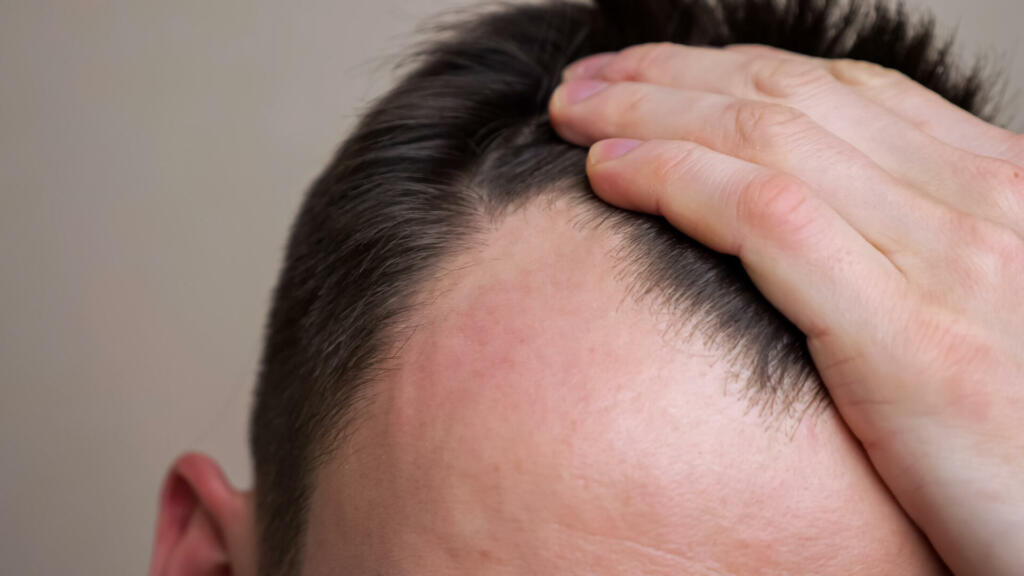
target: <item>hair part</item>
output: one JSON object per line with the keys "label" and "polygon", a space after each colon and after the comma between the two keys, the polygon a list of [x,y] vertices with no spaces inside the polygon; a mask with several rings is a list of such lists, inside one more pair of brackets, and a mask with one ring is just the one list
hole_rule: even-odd
{"label": "hair part", "polygon": [[406,75],[370,108],[311,187],[294,224],[270,314],[250,429],[260,541],[259,571],[265,576],[295,575],[300,568],[306,519],[316,470],[350,431],[378,370],[389,360],[393,336],[414,309],[418,291],[447,257],[461,250],[487,219],[545,194],[572,194],[626,237],[626,257],[636,269],[636,292],[654,296],[695,320],[697,329],[748,370],[747,391],[774,411],[827,400],[801,332],[762,297],[736,258],[711,251],[658,218],[615,210],[592,195],[585,173],[586,150],[561,140],[550,124],[546,106],[566,64],[587,55],[653,41],[714,46],[736,43],[761,43],[816,56],[868,60],[899,71],[972,113],[988,119],[993,111],[980,63],[964,72],[951,61],[951,41],[938,38],[931,18],[910,18],[904,9],[875,2],[845,4],[820,0],[599,0],[593,4],[557,0],[538,4],[500,5],[433,27],[405,60]]}

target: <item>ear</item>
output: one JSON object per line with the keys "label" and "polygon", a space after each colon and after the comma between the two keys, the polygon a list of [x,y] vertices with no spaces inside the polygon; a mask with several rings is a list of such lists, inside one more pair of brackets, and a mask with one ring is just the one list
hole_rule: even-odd
{"label": "ear", "polygon": [[251,494],[237,490],[231,485],[219,467],[212,459],[200,454],[186,454],[178,458],[167,475],[160,498],[157,526],[149,576],[205,576],[210,575],[255,576],[256,559],[255,530]]}

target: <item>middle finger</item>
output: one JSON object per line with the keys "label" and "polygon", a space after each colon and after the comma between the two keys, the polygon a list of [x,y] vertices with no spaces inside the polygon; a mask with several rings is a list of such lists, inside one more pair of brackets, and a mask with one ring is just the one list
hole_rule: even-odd
{"label": "middle finger", "polygon": [[811,185],[845,218],[901,269],[911,264],[911,255],[919,252],[918,247],[934,245],[933,230],[907,222],[908,215],[934,214],[940,207],[933,201],[911,190],[880,168],[868,157],[797,110],[784,106],[704,92],[695,92],[647,84],[624,82],[607,85],[593,81],[578,81],[559,86],[551,100],[550,113],[555,126],[566,139],[582,145],[612,137],[689,140],[725,154],[791,174]]}

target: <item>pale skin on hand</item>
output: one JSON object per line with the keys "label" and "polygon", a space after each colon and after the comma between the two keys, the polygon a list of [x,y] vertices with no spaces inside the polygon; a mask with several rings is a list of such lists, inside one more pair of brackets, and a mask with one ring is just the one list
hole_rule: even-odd
{"label": "pale skin on hand", "polygon": [[763,294],[807,335],[811,353],[837,407],[897,500],[956,574],[1024,574],[1024,308],[1024,138],[972,116],[895,71],[863,62],[817,59],[765,47],[698,48],[669,44],[649,44],[584,59],[569,67],[550,104],[551,120],[563,138],[590,148],[587,171],[595,192],[608,202],[624,208],[660,214],[685,233],[719,251],[738,256]]}

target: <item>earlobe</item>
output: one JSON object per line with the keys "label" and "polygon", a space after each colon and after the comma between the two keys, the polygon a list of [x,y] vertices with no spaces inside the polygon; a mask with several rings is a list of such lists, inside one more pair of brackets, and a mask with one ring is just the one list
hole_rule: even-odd
{"label": "earlobe", "polygon": [[255,532],[250,495],[233,488],[216,463],[208,457],[198,454],[187,454],[178,458],[168,473],[160,498],[157,525],[149,576],[189,576],[230,574],[234,576],[255,576]]}

